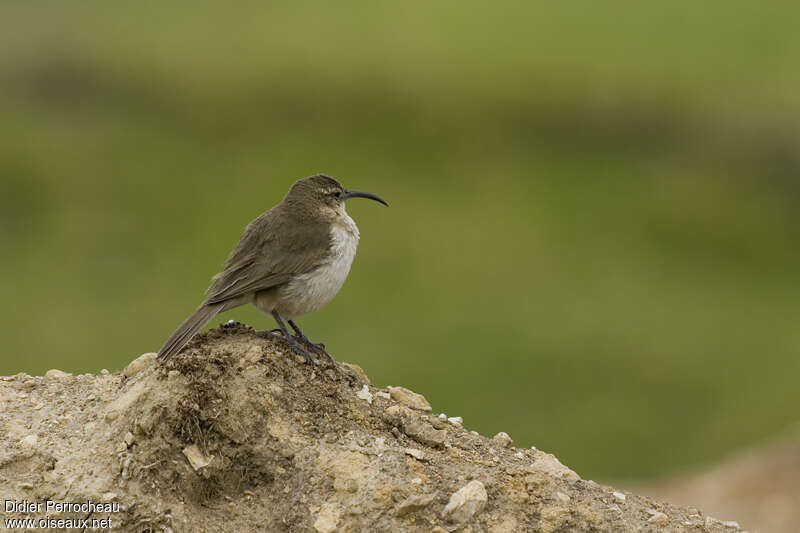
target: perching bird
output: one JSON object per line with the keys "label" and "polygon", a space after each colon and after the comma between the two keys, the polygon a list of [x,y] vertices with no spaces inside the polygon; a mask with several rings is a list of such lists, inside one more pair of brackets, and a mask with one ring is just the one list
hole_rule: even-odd
{"label": "perching bird", "polygon": [[[349,272],[359,240],[359,230],[344,208],[347,198],[363,197],[389,205],[377,195],[361,191],[344,189],[334,178],[320,174],[296,181],[280,203],[251,222],[245,229],[238,243],[229,256],[222,271],[215,276],[200,307],[170,336],[158,353],[159,359],[164,360],[181,351],[196,333],[217,313],[250,303],[275,319],[284,336],[310,365],[313,361],[308,350],[327,355],[323,345],[311,343],[292,319],[319,310],[337,294]],[[296,338],[289,334],[284,323],[284,317],[297,334]]]}

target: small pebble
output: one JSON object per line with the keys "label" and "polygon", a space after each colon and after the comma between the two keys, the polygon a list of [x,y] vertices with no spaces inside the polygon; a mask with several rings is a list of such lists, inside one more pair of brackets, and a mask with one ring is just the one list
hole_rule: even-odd
{"label": "small pebble", "polygon": [[377,396],[385,399],[389,399],[391,398],[390,394],[384,391],[377,391],[376,394]]}
{"label": "small pebble", "polygon": [[668,523],[669,519],[667,515],[661,512],[657,512],[651,516],[646,522],[659,525],[664,525]]}
{"label": "small pebble", "polygon": [[156,358],[157,354],[152,352],[143,354],[129,363],[123,371],[123,375],[129,378],[139,373],[150,365]]}
{"label": "small pebble", "polygon": [[447,419],[450,423],[455,425],[459,425],[459,426],[463,424],[463,418],[459,416],[455,417],[448,417]]}
{"label": "small pebble", "polygon": [[482,510],[488,500],[487,493],[483,483],[477,480],[473,480],[451,495],[448,503],[442,512],[441,517],[457,523],[465,523]]}
{"label": "small pebble", "polygon": [[21,439],[20,443],[24,446],[31,447],[35,446],[38,442],[38,436],[35,434],[30,434]]}
{"label": "small pebble", "polygon": [[45,374],[45,378],[54,379],[61,379],[72,376],[71,374],[65,372],[58,369],[50,369]]}
{"label": "small pebble", "polygon": [[425,459],[425,454],[422,450],[411,448],[407,448],[404,450],[406,454],[415,458],[421,461]]}
{"label": "small pebble", "polygon": [[342,365],[349,369],[358,379],[360,383],[365,384],[371,384],[370,380],[365,371],[359,365],[351,363],[344,363],[343,361]]}
{"label": "small pebble", "polygon": [[356,395],[359,398],[366,401],[368,404],[372,404],[373,400],[373,396],[369,389],[368,385],[365,384],[360,391],[357,392]]}
{"label": "small pebble", "polygon": [[431,407],[425,397],[406,388],[402,387],[389,386],[387,389],[392,399],[411,408],[423,411],[432,411]]}
{"label": "small pebble", "polygon": [[504,432],[498,432],[491,440],[492,445],[497,446],[502,448],[506,448],[510,447],[513,442],[509,435]]}
{"label": "small pebble", "polygon": [[214,457],[204,455],[196,444],[192,444],[182,450],[193,469],[196,471],[209,465]]}
{"label": "small pebble", "polygon": [[626,495],[620,492],[613,492],[613,496],[619,501],[623,503],[626,501]]}

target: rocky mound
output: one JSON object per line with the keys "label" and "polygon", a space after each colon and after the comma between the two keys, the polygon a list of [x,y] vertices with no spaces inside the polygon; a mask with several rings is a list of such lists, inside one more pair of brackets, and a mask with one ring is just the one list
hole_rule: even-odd
{"label": "rocky mound", "polygon": [[359,366],[323,361],[307,367],[282,338],[234,324],[209,331],[164,365],[153,365],[152,355],[141,356],[122,372],[73,376],[53,369],[41,378],[21,374],[0,380],[0,499],[12,501],[3,519],[51,520],[38,525],[58,527],[56,520],[72,520],[88,529],[107,527],[94,521],[108,519],[113,530],[142,532],[147,531],[371,531],[610,532],[639,531],[734,532],[739,526],[708,517],[696,509],[673,506],[583,480],[551,455],[537,450],[513,448],[510,437],[502,433],[490,439],[462,427],[460,420],[437,417],[422,396],[402,388],[375,389]]}
{"label": "rocky mound", "polygon": [[779,439],[756,448],[741,451],[707,471],[689,473],[655,486],[641,487],[642,491],[652,496],[680,503],[685,502],[700,505],[712,512],[725,514],[732,513],[745,525],[759,531],[773,533],[797,533],[800,529],[800,427]]}

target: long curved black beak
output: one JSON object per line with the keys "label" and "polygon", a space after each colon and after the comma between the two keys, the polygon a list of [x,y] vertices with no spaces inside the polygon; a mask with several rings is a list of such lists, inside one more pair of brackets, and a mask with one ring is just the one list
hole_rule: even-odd
{"label": "long curved black beak", "polygon": [[386,206],[389,205],[385,201],[378,196],[374,194],[368,192],[356,190],[345,190],[343,198],[345,199],[356,197],[367,198],[381,203]]}

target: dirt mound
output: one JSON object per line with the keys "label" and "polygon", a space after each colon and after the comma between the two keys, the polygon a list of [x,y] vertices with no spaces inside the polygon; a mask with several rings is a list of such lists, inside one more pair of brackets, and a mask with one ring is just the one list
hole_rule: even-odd
{"label": "dirt mound", "polygon": [[746,526],[760,531],[772,533],[797,533],[800,529],[800,428],[781,439],[758,448],[742,451],[708,471],[684,475],[656,486],[642,487],[642,491],[659,498],[680,503],[691,502],[716,513],[731,513]]}
{"label": "dirt mound", "polygon": [[[236,324],[201,334],[184,352],[163,365],[152,365],[152,356],[142,356],[122,372],[75,376],[52,370],[43,377],[16,375],[0,380],[1,431],[0,436],[0,499],[15,502],[3,518],[111,520],[112,529],[123,531],[378,531],[605,532],[642,531],[733,532],[739,527],[703,515],[695,509],[676,507],[583,480],[549,454],[536,450],[514,448],[505,433],[489,439],[463,428],[460,421],[431,414],[425,398],[403,388],[375,389],[358,366],[323,361],[307,367],[283,339]],[[49,499],[53,504],[78,503],[78,508],[30,508]]]}

